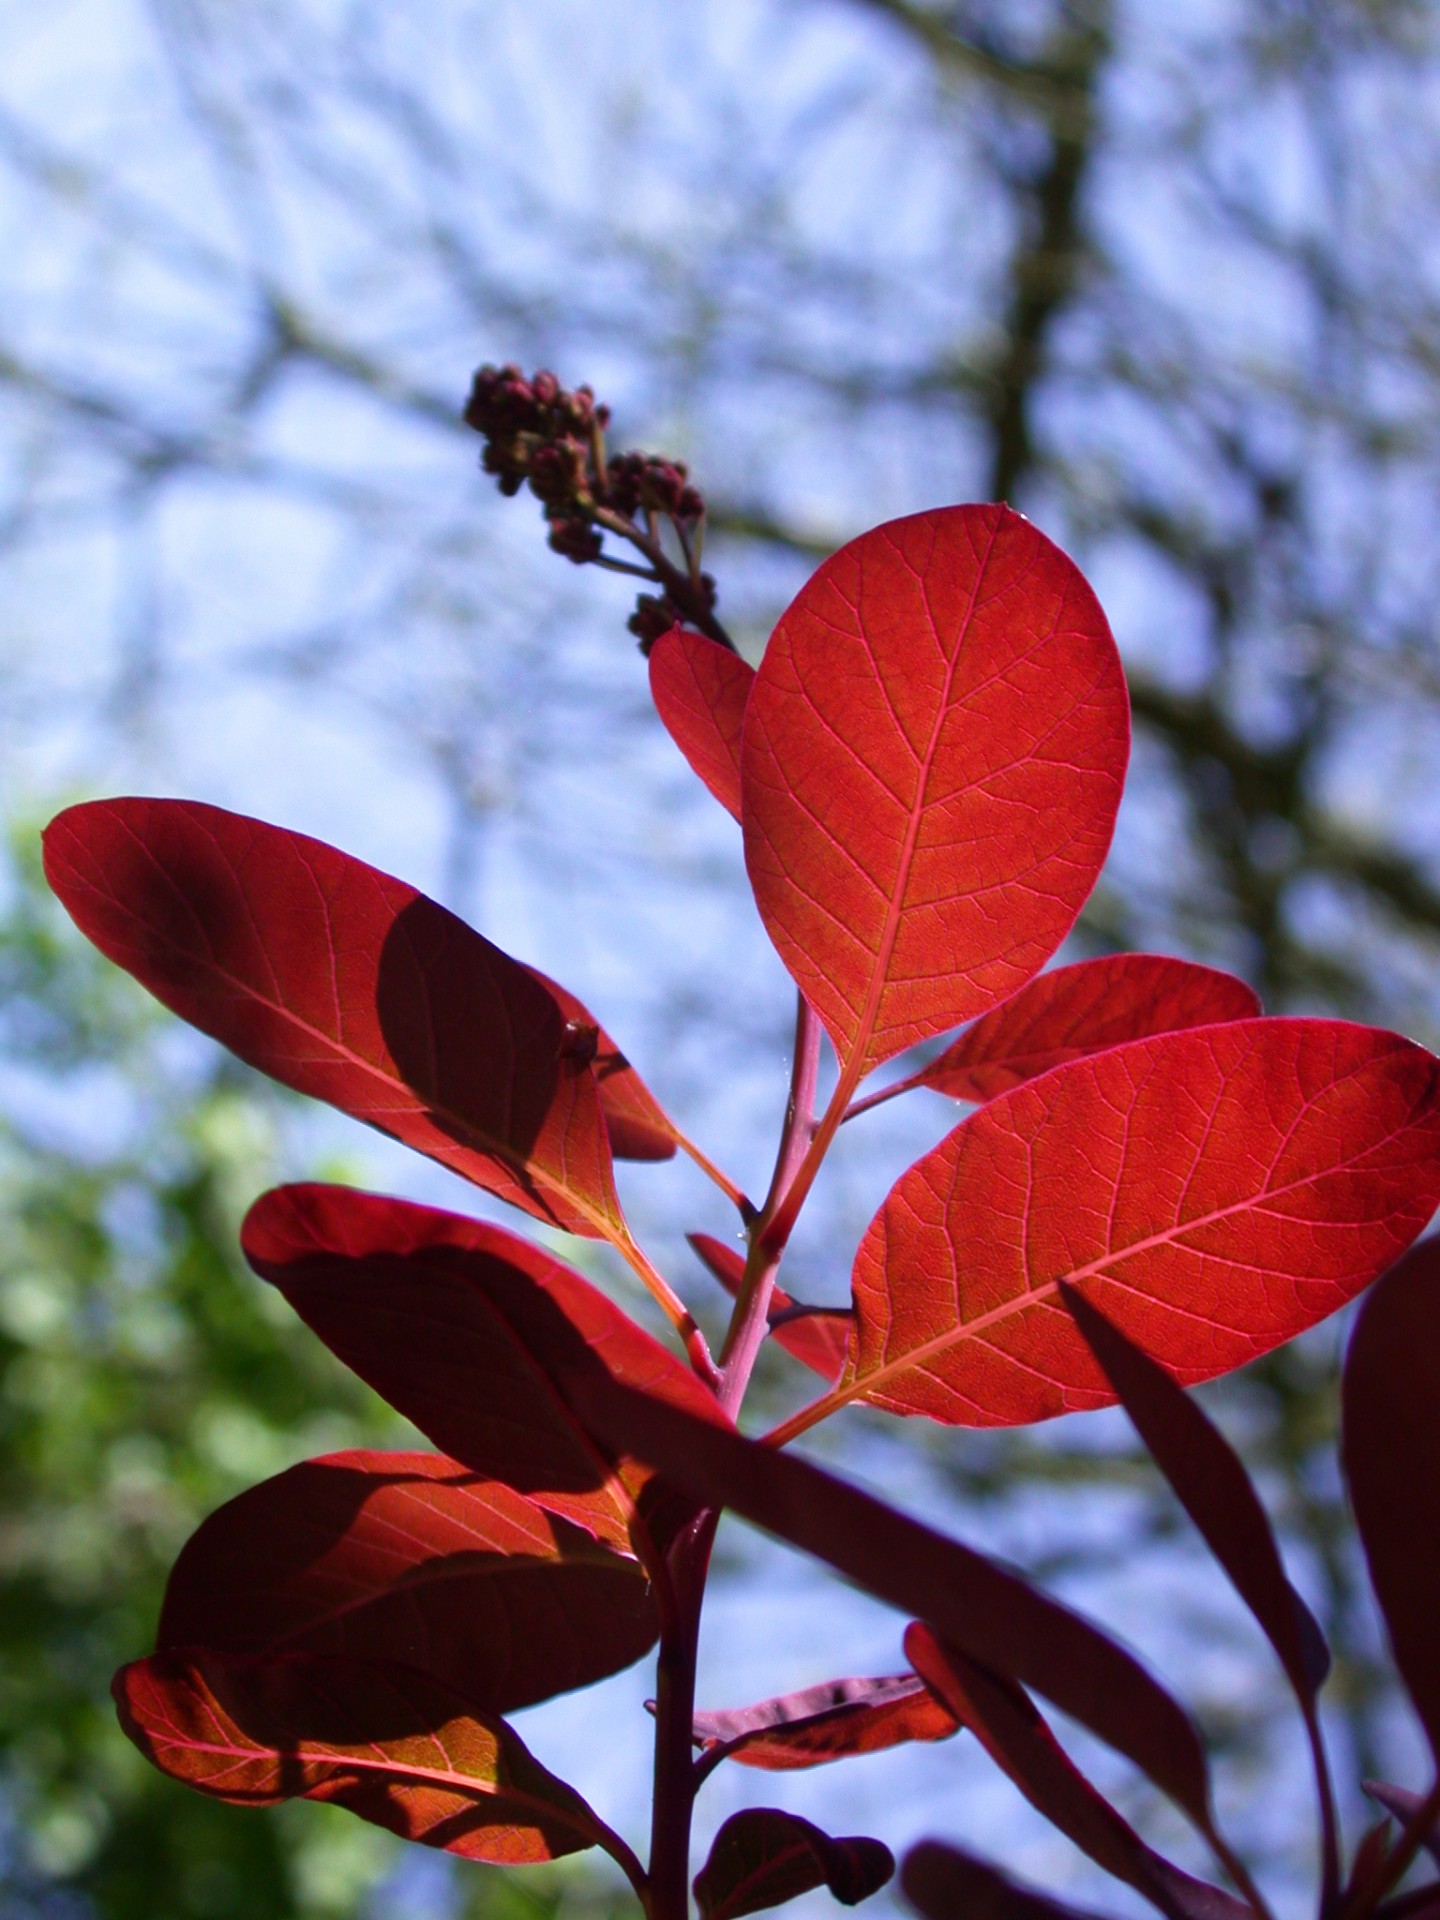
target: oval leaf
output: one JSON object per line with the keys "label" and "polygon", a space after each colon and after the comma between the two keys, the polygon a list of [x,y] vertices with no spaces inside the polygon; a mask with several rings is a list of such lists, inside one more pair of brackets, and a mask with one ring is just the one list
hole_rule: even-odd
{"label": "oval leaf", "polygon": [[407,1143],[534,1216],[579,1234],[609,1237],[622,1225],[595,1076],[567,1036],[560,1006],[531,972],[418,891],[314,839],[195,802],[119,798],[70,808],[45,831],[46,876],[83,933],[167,1006],[262,1071]]}
{"label": "oval leaf", "polygon": [[1025,520],[1002,505],[940,509],[883,525],[840,549],[803,586],[771,637],[749,701],[741,759],[746,861],[761,914],[782,959],[829,1032],[849,1077],[985,1011],[1020,988],[1061,944],[1097,877],[1110,842],[1128,755],[1128,703],[1119,659],[1100,606],[1073,562]]}
{"label": "oval leaf", "polygon": [[961,1724],[914,1673],[876,1678],[853,1678],[830,1681],[738,1710],[694,1715],[695,1742],[708,1751],[725,1746],[725,1757],[762,1770],[797,1770],[914,1741],[933,1742],[954,1736]]}
{"label": "oval leaf", "polygon": [[242,1247],[255,1271],[276,1286],[326,1345],[449,1455],[619,1548],[629,1547],[640,1499],[650,1525],[665,1531],[650,1470],[599,1447],[569,1394],[570,1375],[595,1371],[640,1388],[708,1420],[725,1421],[713,1397],[678,1360],[589,1283],[541,1249],[500,1228],[383,1196],[312,1183],[276,1189],[257,1200],[242,1227]]}
{"label": "oval leaf", "polygon": [[1109,1403],[1116,1397],[1057,1296],[1061,1280],[1080,1288],[1159,1364],[1186,1385],[1227,1372],[1284,1342],[1351,1300],[1420,1231],[1440,1200],[1440,1077],[1434,1057],[1398,1036],[1329,1020],[1249,1021],[1146,1039],[1061,1067],[978,1110],[900,1179],[865,1234],[853,1270],[857,1334],[836,1400],[860,1397],[893,1411],[964,1425],[1009,1425]]}
{"label": "oval leaf", "polygon": [[1399,1672],[1440,1764],[1440,1490],[1440,1240],[1427,1239],[1380,1280],[1360,1311],[1345,1363],[1343,1386],[1343,1458],[1358,1529]]}
{"label": "oval leaf", "polygon": [[[773,1337],[781,1348],[832,1384],[840,1378],[848,1346],[853,1315],[850,1309],[807,1308],[793,1319],[780,1319],[784,1315],[795,1312],[798,1303],[776,1285],[772,1290],[767,1316]],[[700,1259],[732,1296],[737,1298],[746,1263],[735,1249],[704,1233],[687,1234],[687,1240]]]}
{"label": "oval leaf", "polygon": [[1261,1012],[1259,999],[1244,981],[1214,969],[1164,956],[1123,954],[1077,963],[1040,976],[969,1028],[935,1060],[902,1086],[925,1086],[959,1100],[982,1103],[1065,1062],[1151,1035],[1255,1017]]}
{"label": "oval leaf", "polygon": [[739,1916],[779,1905],[823,1885],[842,1903],[854,1906],[880,1889],[893,1875],[895,1862],[888,1848],[873,1839],[857,1837],[833,1839],[799,1816],[771,1809],[748,1809],[728,1818],[716,1835],[708,1858],[693,1887],[703,1920],[737,1920]]}
{"label": "oval leaf", "polygon": [[163,1653],[120,1670],[113,1687],[123,1730],[160,1770],[202,1792],[234,1804],[261,1806],[296,1797],[334,1802],[404,1837],[472,1859],[508,1864],[544,1862],[612,1839],[581,1798],[537,1763],[513,1731],[449,1688],[397,1664],[292,1657],[250,1661],[194,1651],[188,1656]]}
{"label": "oval leaf", "polygon": [[657,640],[648,657],[651,692],[664,725],[690,766],[721,805],[740,820],[740,754],[745,712],[756,673],[736,652],[678,625]]}
{"label": "oval leaf", "polygon": [[209,1517],[186,1544],[170,1576],[156,1641],[161,1650],[198,1646],[226,1654],[302,1653],[404,1661],[496,1713],[509,1712],[598,1680],[634,1662],[653,1644],[658,1630],[647,1577],[635,1558],[615,1552],[522,1495],[441,1455],[348,1451],[303,1463],[242,1493]]}

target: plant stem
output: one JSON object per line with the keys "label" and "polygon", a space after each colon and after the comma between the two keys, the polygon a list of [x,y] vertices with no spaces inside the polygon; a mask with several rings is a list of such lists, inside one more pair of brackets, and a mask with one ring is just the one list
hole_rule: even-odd
{"label": "plant stem", "polygon": [[1363,1920],[1363,1916],[1370,1914],[1408,1868],[1440,1817],[1440,1780],[1437,1781],[1412,1819],[1407,1822],[1395,1848],[1377,1864],[1363,1885],[1353,1889],[1340,1910],[1341,1920]]}
{"label": "plant stem", "polygon": [[648,1885],[648,1920],[688,1920],[690,1830],[696,1788],[692,1740],[698,1636],[705,1583],[718,1515],[713,1509],[701,1512],[670,1549],[670,1564],[676,1616],[662,1627],[657,1668],[655,1756],[651,1849]]}
{"label": "plant stem", "polygon": [[733,1418],[737,1412],[768,1326],[768,1311],[783,1247],[771,1247],[765,1228],[775,1209],[782,1203],[810,1147],[815,1128],[814,1110],[821,1036],[820,1023],[802,993],[797,992],[796,1028],[787,1106],[769,1192],[751,1231],[746,1267],[720,1358],[721,1380],[718,1395],[722,1409]]}

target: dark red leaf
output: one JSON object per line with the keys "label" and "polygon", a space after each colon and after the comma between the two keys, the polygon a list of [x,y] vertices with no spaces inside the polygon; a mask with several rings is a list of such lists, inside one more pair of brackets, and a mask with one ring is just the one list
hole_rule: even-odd
{"label": "dark red leaf", "polygon": [[677,1129],[617,1044],[577,997],[533,966],[526,969],[554,996],[566,1024],[561,1047],[573,1057],[584,1053],[594,1073],[612,1152],[616,1158],[649,1163],[673,1158],[677,1149]]}
{"label": "dark red leaf", "polygon": [[907,1899],[928,1920],[1016,1920],[1096,1920],[1093,1916],[1018,1885],[987,1864],[938,1842],[926,1841],[907,1854],[901,1870],[901,1887]]}
{"label": "dark red leaf", "polygon": [[164,1652],[120,1670],[113,1687],[123,1730],[159,1769],[201,1791],[234,1804],[260,1806],[295,1797],[334,1802],[405,1837],[474,1860],[519,1864],[548,1860],[598,1844],[614,1851],[614,1838],[578,1795],[539,1765],[511,1729],[449,1688],[399,1665],[295,1656],[247,1660],[196,1651],[186,1656]]}
{"label": "dark red leaf", "polygon": [[1360,1310],[1346,1360],[1343,1384],[1343,1458],[1359,1532],[1400,1675],[1412,1699],[1436,1757],[1440,1760],[1440,1461],[1440,1240],[1430,1238],[1416,1247],[1378,1283]]}
{"label": "dark red leaf", "polygon": [[830,1034],[851,1077],[998,1004],[1038,971],[1070,929],[1102,866],[1113,829],[1128,751],[1128,704],[1119,659],[1100,606],[1074,564],[1023,518],[1000,505],[939,509],[883,525],[841,548],[803,586],[771,637],[749,701],[741,757],[746,860],[761,914],[783,960]]}
{"label": "dark red leaf", "polygon": [[1348,1302],[1420,1231],[1440,1200],[1440,1072],[1432,1055],[1393,1034],[1327,1020],[1246,1021],[1145,1039],[1056,1069],[979,1109],[900,1179],[865,1234],[851,1276],[858,1324],[845,1376],[823,1409],[859,1397],[899,1413],[976,1426],[1024,1423],[1110,1402],[1115,1396],[1057,1296],[1062,1279],[1080,1288],[1159,1364],[1187,1384],[1214,1377],[1269,1351]]}
{"label": "dark red leaf", "polygon": [[905,1649],[928,1684],[965,1726],[971,1729],[994,1761],[1047,1820],[1111,1874],[1134,1887],[1175,1920],[1242,1920],[1250,1908],[1223,1890],[1195,1880],[1149,1848],[1068,1757],[1022,1687],[992,1673],[940,1641],[929,1628],[916,1623],[906,1632]]}
{"label": "dark red leaf", "polygon": [[1286,1576],[1271,1526],[1242,1462],[1197,1404],[1085,1296],[1062,1283],[1061,1296],[1156,1464],[1273,1646],[1302,1704],[1309,1708],[1329,1670],[1329,1652],[1318,1624]]}
{"label": "dark red leaf", "polygon": [[199,1646],[228,1655],[291,1652],[401,1660],[499,1714],[596,1681],[634,1662],[654,1643],[657,1627],[647,1576],[635,1558],[615,1552],[507,1486],[478,1476],[454,1460],[432,1454],[350,1452],[305,1462],[239,1495],[209,1517],[185,1546],[170,1576],[157,1639],[160,1650]]}
{"label": "dark red leaf", "polygon": [[1254,1017],[1261,1012],[1258,998],[1243,981],[1220,971],[1173,958],[1124,953],[1059,968],[1030,982],[1009,1000],[974,1023],[936,1059],[902,1086],[925,1086],[959,1100],[982,1103],[1058,1065],[1141,1037]]}
{"label": "dark red leaf", "polygon": [[[853,1318],[851,1309],[806,1309],[799,1317],[774,1325],[779,1316],[794,1312],[798,1303],[777,1286],[772,1291],[768,1314],[772,1335],[781,1348],[832,1384],[839,1378],[843,1369]],[[744,1272],[745,1259],[733,1248],[705,1233],[692,1233],[686,1236],[695,1253],[732,1296],[736,1298]]]}
{"label": "dark red leaf", "polygon": [[717,1833],[708,1858],[693,1885],[702,1920],[738,1920],[738,1916],[776,1906],[823,1885],[843,1904],[854,1906],[877,1891],[894,1875],[894,1858],[881,1842],[861,1837],[833,1839],[800,1817],[772,1809],[745,1809],[727,1820]]}
{"label": "dark red leaf", "polygon": [[[1425,1795],[1383,1782],[1368,1780],[1364,1782],[1364,1790],[1404,1826],[1410,1825],[1421,1812],[1425,1803]],[[1436,1820],[1422,1844],[1436,1862],[1440,1865],[1440,1820]],[[1358,1858],[1356,1869],[1352,1874],[1352,1883],[1360,1881]]]}
{"label": "dark red leaf", "polygon": [[732,650],[678,625],[657,640],[648,657],[651,692],[664,725],[693,770],[712,794],[738,820],[741,816],[740,791],[740,748],[747,703],[755,677],[754,670]]}
{"label": "dark red leaf", "polygon": [[122,798],[70,808],[51,823],[45,834],[46,876],[84,934],[175,1012],[263,1071],[409,1144],[533,1215],[582,1235],[612,1237],[622,1225],[595,1075],[566,1045],[565,1019],[552,994],[524,967],[418,891],[316,840],[200,803]]}
{"label": "dark red leaf", "polygon": [[567,1393],[570,1375],[593,1370],[685,1408],[700,1419],[725,1422],[718,1405],[687,1368],[589,1283],[541,1249],[497,1227],[391,1198],[321,1184],[276,1188],[254,1204],[242,1228],[242,1248],[257,1273],[277,1286],[319,1338],[444,1451],[480,1474],[501,1480],[619,1549],[629,1547],[636,1500],[662,1532],[649,1470],[598,1445]]}
{"label": "dark red leaf", "polygon": [[729,1747],[726,1757],[752,1767],[776,1771],[808,1768],[853,1755],[878,1751],[911,1741],[933,1742],[950,1737],[960,1729],[958,1719],[934,1697],[915,1673],[892,1676],[834,1680],[737,1710],[695,1714],[693,1723],[696,1742],[707,1750],[723,1745]]}
{"label": "dark red leaf", "polygon": [[986,1666],[1029,1686],[1127,1756],[1208,1831],[1208,1775],[1203,1748],[1189,1717],[1130,1654],[1080,1617],[993,1562],[802,1461],[628,1389],[591,1369],[570,1376],[568,1390],[609,1444],[661,1464],[666,1479],[701,1504],[729,1508],[827,1563],[885,1601],[932,1624],[946,1639]]}

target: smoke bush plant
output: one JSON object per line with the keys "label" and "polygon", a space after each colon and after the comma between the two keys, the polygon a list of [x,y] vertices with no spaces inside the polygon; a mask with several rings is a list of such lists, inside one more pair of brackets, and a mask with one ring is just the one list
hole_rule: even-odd
{"label": "smoke bush plant", "polygon": [[[729,647],[700,558],[705,504],[682,467],[651,455],[606,453],[604,410],[551,377],[482,368],[466,410],[504,491],[540,497],[557,551],[654,584],[635,612],[660,717],[698,776],[739,821],[758,911],[799,992],[791,1084],[769,1191],[755,1204],[672,1122],[598,1020],[572,996],[406,885],[305,836],[183,800],[100,800],[62,813],[45,835],[49,879],[85,934],[171,1008],[263,1070],[409,1143],[546,1226],[609,1244],[648,1286],[674,1333],[664,1345],[550,1251],[491,1224],[343,1187],[297,1184],[261,1196],[242,1229],[247,1258],[333,1351],[426,1433],[438,1453],[346,1453],[304,1463],[234,1499],[201,1526],[173,1570],[153,1653],[116,1676],[123,1727],[158,1767],[199,1790],[243,1805],[318,1798],[462,1858],[523,1864],[599,1845],[620,1864],[651,1920],[688,1913],[692,1803],[717,1764],[793,1769],[967,1729],[1055,1826],[1172,1920],[1265,1916],[1265,1902],[1213,1819],[1204,1746],[1182,1707],[1123,1647],[1016,1575],[783,1451],[789,1440],[855,1402],[964,1427],[1030,1422],[1119,1400],[1269,1639],[1295,1692],[1314,1756],[1324,1920],[1440,1911],[1440,1889],[1391,1894],[1440,1812],[1440,1790],[1374,1789],[1402,1824],[1374,1828],[1345,1870],[1316,1703],[1328,1657],[1238,1459],[1182,1389],[1259,1356],[1348,1302],[1398,1260],[1363,1307],[1345,1373],[1345,1457],[1358,1522],[1402,1678],[1440,1755],[1440,1264],[1416,1239],[1440,1200],[1440,1083],[1434,1058],[1398,1035],[1330,1020],[1264,1018],[1243,982],[1171,958],[1124,954],[1046,972],[1106,858],[1128,753],[1127,691],[1105,616],[1075,565],[1004,506],[947,507],[883,525],[835,553],[799,591],[754,671]],[[694,1662],[711,1541],[729,1507],[911,1614],[905,1675],[845,1680],[729,1712],[696,1711]],[[897,1181],[860,1242],[845,1311],[797,1304],[776,1285],[788,1238],[840,1125],[922,1085],[975,1108]],[[527,1751],[503,1715],[619,1670],[658,1645],[653,1819],[647,1861]],[[706,1920],[727,1920],[822,1885],[852,1904],[884,1884],[894,1865],[881,1840],[832,1837],[788,1813],[756,1807],[727,1820],[692,1885]],[[691,1153],[741,1218],[746,1254],[702,1231],[692,1244],[735,1302],[718,1354],[625,1223],[613,1163]],[[1149,1848],[1066,1757],[1030,1695],[1038,1693],[1125,1756],[1193,1821],[1234,1891],[1196,1881]],[[903,1886],[921,1912],[1042,1920],[1065,1910],[955,1849],[930,1842],[908,1857]],[[768,1336],[825,1384],[811,1404],[758,1440],[736,1430],[755,1356]],[[861,1085],[897,1054],[963,1029],[926,1067],[867,1095]],[[816,1111],[822,1035],[837,1056],[835,1093]]]}

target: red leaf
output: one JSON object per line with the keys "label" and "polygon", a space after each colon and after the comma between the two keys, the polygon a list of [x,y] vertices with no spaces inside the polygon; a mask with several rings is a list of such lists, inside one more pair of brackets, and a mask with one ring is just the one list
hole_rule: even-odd
{"label": "red leaf", "polygon": [[418,891],[320,842],[200,803],[122,798],[68,809],[45,834],[46,876],[83,933],[173,1010],[259,1069],[400,1139],[531,1214],[580,1234],[609,1237],[622,1224],[595,1077],[567,1048],[563,1015],[554,998],[528,970]]}
{"label": "red leaf", "polygon": [[1063,1066],[981,1108],[899,1180],[863,1238],[853,1272],[857,1340],[834,1402],[860,1397],[893,1411],[967,1425],[1011,1425],[1110,1402],[1114,1395],[1057,1296],[1062,1279],[1082,1288],[1155,1360],[1187,1385],[1226,1372],[1277,1346],[1346,1303],[1416,1235],[1440,1201],[1440,1076],[1433,1056],[1395,1035],[1326,1020],[1257,1020],[1158,1036]]}
{"label": "red leaf", "polygon": [[350,1452],[305,1462],[241,1494],[209,1517],[187,1543],[170,1575],[156,1643],[161,1650],[198,1646],[228,1655],[291,1652],[376,1659],[397,1658],[500,1714],[593,1682],[634,1662],[653,1644],[658,1629],[644,1569],[500,1482],[482,1479],[454,1460],[430,1454]]}
{"label": "red leaf", "polygon": [[763,1770],[796,1770],[913,1741],[935,1742],[958,1732],[960,1723],[930,1692],[915,1673],[880,1678],[834,1680],[739,1710],[695,1714],[693,1723],[696,1742],[708,1750],[727,1745],[726,1758]]}
{"label": "red leaf", "polygon": [[526,1494],[545,1510],[571,1520],[614,1547],[629,1548],[637,1498],[657,1499],[649,1470],[598,1447],[567,1391],[571,1373],[600,1372],[715,1422],[725,1420],[714,1399],[685,1366],[586,1281],[543,1250],[494,1226],[382,1196],[316,1184],[277,1188],[255,1202],[242,1228],[242,1248],[257,1273],[277,1286],[301,1317],[334,1352],[451,1457]]}
{"label": "red leaf", "polygon": [[966,1920],[1095,1920],[1094,1916],[1022,1887],[985,1863],[939,1842],[927,1841],[911,1850],[902,1866],[901,1885],[905,1896],[927,1920],[955,1920],[962,1914]]}
{"label": "red leaf", "polygon": [[1188,1716],[1132,1656],[1088,1622],[991,1561],[800,1460],[626,1388],[592,1370],[577,1370],[566,1383],[594,1429],[607,1435],[609,1444],[660,1464],[667,1480],[704,1506],[727,1507],[824,1561],[884,1601],[933,1624],[945,1638],[993,1671],[1018,1678],[1129,1758],[1208,1831],[1208,1774],[1203,1748]]}
{"label": "red leaf", "polygon": [[614,1040],[574,995],[536,968],[525,969],[550,992],[558,1004],[567,1027],[561,1044],[577,1056],[587,1055],[595,1077],[611,1149],[615,1158],[652,1163],[673,1158],[677,1149],[677,1129]]}
{"label": "red leaf", "polygon": [[1022,1687],[987,1671],[954,1648],[945,1646],[926,1626],[916,1624],[906,1632],[906,1650],[931,1688],[977,1737],[989,1755],[1047,1820],[1106,1870],[1133,1887],[1177,1920],[1239,1920],[1251,1912],[1247,1905],[1216,1887],[1194,1880],[1150,1849],[1068,1757]]}
{"label": "red leaf", "polygon": [[1001,506],[970,506],[927,512],[874,529],[832,555],[801,590],[772,635],[749,700],[742,755],[746,861],[762,916],[781,957],[828,1031],[851,1078],[913,1044],[948,1030],[1015,993],[1059,947],[1091,889],[1109,846],[1128,753],[1128,707],[1121,666],[1102,611],[1075,565],[1022,517]]}
{"label": "red leaf", "polygon": [[1250,1018],[1261,1013],[1258,998],[1244,982],[1223,972],[1177,959],[1143,954],[1122,954],[1066,966],[1033,980],[1005,1003],[977,1021],[934,1061],[901,1085],[928,1087],[958,1100],[982,1103],[1062,1063],[1152,1035]]}
{"label": "red leaf", "polygon": [[402,1836],[474,1860],[519,1864],[548,1860],[598,1844],[613,1850],[613,1837],[579,1796],[539,1765],[511,1729],[449,1688],[399,1665],[298,1656],[266,1660],[229,1658],[198,1651],[186,1656],[161,1653],[120,1670],[113,1687],[123,1730],[161,1771],[211,1796],[236,1804],[260,1806],[295,1797],[334,1802]]}
{"label": "red leaf", "polygon": [[1343,1457],[1357,1524],[1398,1669],[1440,1762],[1440,1434],[1440,1240],[1427,1239],[1381,1279],[1360,1310],[1346,1360],[1343,1384]]}
{"label": "red leaf", "polygon": [[698,633],[676,626],[657,640],[649,655],[650,686],[661,720],[693,770],[712,794],[738,820],[741,816],[740,787],[740,748],[747,703],[755,677],[754,670],[736,653]]}
{"label": "red leaf", "polygon": [[881,1842],[861,1837],[833,1839],[800,1817],[773,1809],[748,1809],[730,1817],[716,1835],[708,1859],[695,1880],[694,1889],[702,1920],[737,1920],[739,1916],[778,1905],[824,1885],[840,1903],[854,1906],[880,1889],[894,1874],[894,1858]]}
{"label": "red leaf", "polygon": [[1286,1575],[1271,1526],[1243,1464],[1198,1405],[1083,1295],[1062,1283],[1061,1294],[1081,1333],[1169,1485],[1269,1639],[1307,1714],[1329,1669],[1329,1654],[1321,1630]]}
{"label": "red leaf", "polygon": [[[797,1318],[774,1325],[778,1317],[795,1310],[797,1303],[777,1285],[772,1291],[768,1314],[772,1334],[781,1348],[832,1384],[841,1377],[853,1319],[851,1309],[809,1309]],[[686,1236],[695,1253],[732,1296],[737,1297],[746,1262],[737,1251],[706,1233],[692,1233]]]}

